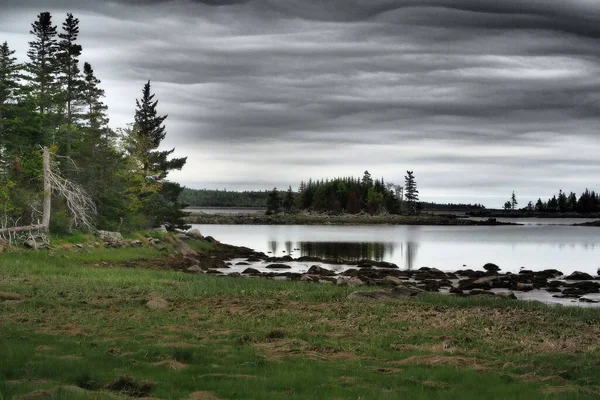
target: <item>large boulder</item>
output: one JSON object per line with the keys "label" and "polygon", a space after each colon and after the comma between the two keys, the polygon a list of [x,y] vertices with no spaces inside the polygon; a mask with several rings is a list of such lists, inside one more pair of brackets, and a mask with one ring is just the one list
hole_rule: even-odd
{"label": "large boulder", "polygon": [[483,267],[484,270],[488,272],[495,273],[496,273],[502,269],[498,266],[492,263],[486,263]]}
{"label": "large boulder", "polygon": [[353,277],[341,276],[339,277],[338,277],[336,282],[338,286],[339,285],[347,286],[352,287],[362,286],[366,284],[359,278],[357,277]]}
{"label": "large boulder", "polygon": [[204,238],[199,229],[191,229],[187,231],[185,235],[193,239],[200,240],[201,240]]}
{"label": "large boulder", "polygon": [[335,272],[332,271],[321,267],[316,265],[313,265],[308,269],[307,274],[313,275],[317,275],[330,276],[335,275]]}
{"label": "large boulder", "polygon": [[99,230],[97,233],[99,237],[102,241],[111,243],[112,242],[119,242],[123,241],[123,237],[121,233],[119,232],[115,232]]}
{"label": "large boulder", "polygon": [[241,273],[243,274],[260,275],[261,273],[260,271],[254,268],[247,268]]}
{"label": "large boulder", "polygon": [[146,307],[149,309],[154,310],[165,310],[169,307],[169,302],[161,297],[155,296],[149,299],[146,303]]}
{"label": "large boulder", "polygon": [[280,264],[274,263],[276,264],[270,264],[265,267],[265,268],[270,269],[291,269],[291,266],[284,264]]}
{"label": "large boulder", "polygon": [[565,278],[567,280],[590,280],[594,279],[591,275],[583,272],[577,271],[575,271],[570,275]]}

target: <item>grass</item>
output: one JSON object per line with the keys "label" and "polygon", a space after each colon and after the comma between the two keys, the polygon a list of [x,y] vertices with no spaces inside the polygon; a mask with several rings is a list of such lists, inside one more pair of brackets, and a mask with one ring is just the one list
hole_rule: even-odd
{"label": "grass", "polygon": [[[294,282],[185,274],[169,271],[118,266],[128,261],[156,257],[162,252],[153,247],[72,251],[0,253],[0,293],[19,295],[20,300],[3,301],[0,294],[0,400],[22,398],[86,399],[118,399],[148,397],[166,399],[594,399],[600,397],[600,310],[563,307],[551,308],[538,303],[466,299],[434,294],[388,303],[350,301],[345,298],[352,288]],[[150,310],[145,307],[146,300],[157,295],[169,301],[168,310]],[[208,243],[196,242],[193,247],[210,249]]]}

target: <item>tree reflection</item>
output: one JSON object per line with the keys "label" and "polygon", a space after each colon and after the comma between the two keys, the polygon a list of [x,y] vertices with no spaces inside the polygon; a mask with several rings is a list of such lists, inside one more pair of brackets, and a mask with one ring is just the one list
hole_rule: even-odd
{"label": "tree reflection", "polygon": [[384,258],[393,256],[394,247],[394,243],[372,242],[299,242],[299,246],[302,256],[307,256],[323,258],[341,258],[350,261],[357,261],[363,259],[369,259],[381,262]]}

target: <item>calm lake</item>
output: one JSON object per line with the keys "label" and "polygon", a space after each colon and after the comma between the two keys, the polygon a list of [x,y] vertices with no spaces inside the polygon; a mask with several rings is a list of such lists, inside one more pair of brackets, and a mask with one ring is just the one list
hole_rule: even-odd
{"label": "calm lake", "polygon": [[[392,226],[386,225],[332,226],[216,225],[192,225],[206,236],[211,236],[224,243],[249,247],[257,251],[279,256],[290,254],[295,258],[300,256],[339,257],[352,261],[365,258],[392,262],[405,269],[417,269],[421,267],[433,267],[446,271],[469,268],[480,269],[486,262],[492,262],[500,266],[503,271],[517,272],[522,268],[536,270],[555,268],[567,274],[577,270],[595,275],[600,265],[600,228],[559,225],[539,225],[534,223],[522,226]],[[564,222],[551,220],[556,223]]]}

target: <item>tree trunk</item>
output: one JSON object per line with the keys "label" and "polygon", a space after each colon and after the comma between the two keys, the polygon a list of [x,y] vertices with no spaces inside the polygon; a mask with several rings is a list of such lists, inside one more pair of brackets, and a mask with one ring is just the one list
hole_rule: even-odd
{"label": "tree trunk", "polygon": [[44,187],[43,213],[42,222],[42,229],[47,232],[49,231],[50,216],[51,210],[51,195],[52,189],[49,178],[50,172],[50,155],[48,147],[44,147],[43,152],[43,165]]}

